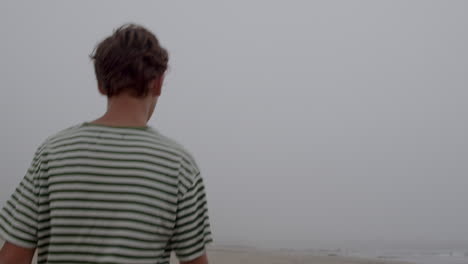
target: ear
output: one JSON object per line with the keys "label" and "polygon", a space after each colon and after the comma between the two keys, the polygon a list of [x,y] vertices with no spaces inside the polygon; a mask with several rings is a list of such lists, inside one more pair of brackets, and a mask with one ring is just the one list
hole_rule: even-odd
{"label": "ear", "polygon": [[152,84],[152,91],[153,96],[160,96],[162,91],[162,88],[164,80],[164,74],[159,77],[155,79],[154,80]]}
{"label": "ear", "polygon": [[106,93],[102,87],[102,85],[98,84],[98,89],[100,94],[103,95],[108,95]]}

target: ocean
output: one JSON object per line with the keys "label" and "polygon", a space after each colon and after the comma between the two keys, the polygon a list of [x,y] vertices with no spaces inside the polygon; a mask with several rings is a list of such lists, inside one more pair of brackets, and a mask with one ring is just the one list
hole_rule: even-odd
{"label": "ocean", "polygon": [[468,264],[468,241],[394,241],[390,242],[374,241],[370,241],[364,242],[360,241],[353,244],[349,242],[340,249],[344,255],[364,257],[365,258],[374,258],[391,260],[406,261],[419,264]]}
{"label": "ocean", "polygon": [[264,242],[260,247],[258,243],[242,243],[242,244],[265,249],[274,249],[289,250],[316,255],[336,255],[388,260],[405,261],[417,264],[468,264],[468,241],[386,241],[381,241],[377,240],[369,241],[356,241],[350,240],[341,242],[331,241],[327,242],[321,241],[288,241]]}

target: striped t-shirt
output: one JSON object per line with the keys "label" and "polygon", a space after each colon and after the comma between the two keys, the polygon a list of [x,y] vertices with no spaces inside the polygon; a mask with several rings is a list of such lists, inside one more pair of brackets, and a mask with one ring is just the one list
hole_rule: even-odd
{"label": "striped t-shirt", "polygon": [[113,127],[85,123],[67,129],[48,139],[40,146],[27,173],[0,213],[0,237],[13,244],[28,248],[38,248],[38,264],[83,264],[87,263],[126,264],[152,264],[169,263],[170,254],[173,250],[181,261],[189,261],[203,254],[207,243],[211,242],[211,236],[204,185],[200,172],[193,158],[183,147],[149,127]]}

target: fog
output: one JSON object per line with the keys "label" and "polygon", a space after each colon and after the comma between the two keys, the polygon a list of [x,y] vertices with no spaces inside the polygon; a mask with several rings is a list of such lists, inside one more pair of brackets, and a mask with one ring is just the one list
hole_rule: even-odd
{"label": "fog", "polygon": [[0,199],[4,203],[24,175],[36,148],[45,138],[64,128],[99,117],[105,111],[106,99],[98,94],[92,65],[88,56],[97,43],[126,21],[139,23],[153,31],[170,53],[170,67],[159,103],[150,125],[185,145],[195,156],[202,170],[206,185],[214,239],[218,243],[281,246],[306,245],[319,241],[370,240],[381,241],[427,241],[468,240],[468,103],[468,21],[466,1],[119,1],[12,1],[0,2],[0,84],[2,93],[0,113],[2,126],[0,164],[2,171]]}

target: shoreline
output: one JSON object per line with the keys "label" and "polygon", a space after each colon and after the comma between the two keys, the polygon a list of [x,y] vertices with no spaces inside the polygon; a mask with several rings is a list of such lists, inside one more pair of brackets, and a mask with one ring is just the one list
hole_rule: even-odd
{"label": "shoreline", "polygon": [[[271,250],[267,249],[260,249],[252,247],[222,246],[209,246],[207,250],[210,263],[236,264],[240,263],[247,264],[328,264],[414,264],[414,263],[388,259],[358,257],[341,255],[333,253],[322,253],[284,249]],[[176,264],[178,263],[173,255],[170,264]]]}
{"label": "shoreline", "polygon": [[[302,250],[304,251],[285,249],[259,249],[254,247],[238,246],[208,246],[207,252],[210,263],[235,264],[243,263],[244,264],[286,264],[413,264],[415,263],[401,261],[384,259],[347,256],[336,254],[331,251],[314,251]],[[175,264],[179,263],[172,253],[170,264]],[[36,264],[36,261],[37,251],[31,264]],[[0,240],[0,245],[3,245],[3,240]]]}

